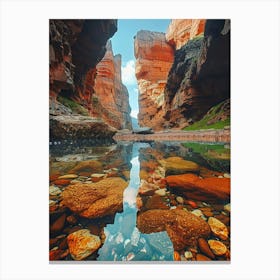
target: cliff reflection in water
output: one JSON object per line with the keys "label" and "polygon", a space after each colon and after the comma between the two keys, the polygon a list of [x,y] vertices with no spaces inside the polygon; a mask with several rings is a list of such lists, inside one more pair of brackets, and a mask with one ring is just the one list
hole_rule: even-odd
{"label": "cliff reflection in water", "polygon": [[133,143],[132,159],[131,161],[132,167],[130,173],[130,181],[128,187],[124,190],[123,205],[123,213],[117,213],[115,217],[114,224],[110,224],[105,227],[104,230],[106,236],[106,240],[103,246],[98,252],[99,255],[98,260],[103,261],[144,261],[142,260],[164,261],[173,260],[173,245],[166,231],[148,234],[143,234],[137,229],[136,224],[137,209],[136,204],[136,198],[140,184],[140,172],[139,149],[149,147],[149,144],[141,143]]}

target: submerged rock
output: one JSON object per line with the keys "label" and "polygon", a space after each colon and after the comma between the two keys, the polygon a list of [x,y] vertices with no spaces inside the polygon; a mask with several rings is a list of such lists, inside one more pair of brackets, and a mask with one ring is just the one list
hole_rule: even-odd
{"label": "submerged rock", "polygon": [[218,201],[216,200],[224,201],[229,200],[230,194],[230,179],[226,178],[208,178],[202,179],[196,175],[192,174],[184,174],[182,175],[175,175],[166,177],[166,181],[170,188],[176,189],[182,193],[189,198],[194,199],[206,201]]}
{"label": "submerged rock", "polygon": [[82,175],[80,174],[83,172],[91,173],[98,172],[102,171],[102,163],[96,160],[87,160],[89,161],[84,161],[80,162],[72,169],[68,172],[75,173]]}
{"label": "submerged rock", "polygon": [[169,158],[162,160],[158,161],[165,167],[166,173],[166,175],[172,175],[183,174],[187,172],[198,172],[199,170],[199,165],[198,165],[194,162],[185,160],[179,157],[169,157]]}
{"label": "submerged rock", "polygon": [[228,230],[226,226],[222,222],[217,219],[213,217],[211,217],[208,219],[208,223],[211,229],[211,230],[214,234],[216,236],[223,240],[226,240],[228,237]]}
{"label": "submerged rock", "polygon": [[79,176],[75,174],[65,174],[67,175],[59,176],[58,179],[75,179]]}
{"label": "submerged rock", "polygon": [[207,238],[210,234],[210,229],[207,223],[201,219],[190,213],[184,210],[173,209],[175,210],[149,210],[145,212],[139,214],[137,218],[137,226],[141,232],[146,233],[158,232],[166,230],[173,244],[175,250],[179,250],[183,249],[187,246],[196,244],[198,238],[203,237]]}
{"label": "submerged rock", "polygon": [[212,259],[215,259],[215,256],[209,247],[209,246],[206,240],[202,238],[199,238],[198,240],[198,244],[199,248],[203,254],[204,253],[207,256]]}
{"label": "submerged rock", "polygon": [[92,235],[88,229],[82,229],[72,233],[67,237],[67,241],[69,249],[71,255],[74,260],[83,260],[94,252],[98,250],[98,249],[101,245],[101,242],[99,237],[95,235]]}
{"label": "submerged rock", "polygon": [[96,183],[79,183],[68,186],[62,193],[62,205],[66,206],[72,211],[83,217],[88,218],[94,218],[101,217],[114,214],[122,209],[123,199],[123,190],[127,187],[128,183],[121,178],[117,177],[109,177],[111,178],[106,178]]}
{"label": "submerged rock", "polygon": [[52,185],[52,186],[49,187],[49,194],[55,196],[55,195],[59,195],[61,192],[61,190],[57,187]]}
{"label": "submerged rock", "polygon": [[208,245],[209,243],[210,248],[213,252],[215,255],[220,256],[225,255],[227,251],[227,247],[221,242],[216,240],[208,240]]}

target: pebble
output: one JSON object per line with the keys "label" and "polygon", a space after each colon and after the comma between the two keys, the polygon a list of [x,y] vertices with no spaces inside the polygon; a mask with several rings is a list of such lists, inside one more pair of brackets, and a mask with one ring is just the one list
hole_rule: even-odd
{"label": "pebble", "polygon": [[156,190],[155,193],[156,194],[160,196],[165,196],[166,194],[166,189],[158,189],[160,190]]}
{"label": "pebble", "polygon": [[217,177],[219,178],[224,178],[224,177],[220,175],[220,176]]}
{"label": "pebble", "polygon": [[82,182],[80,180],[74,179],[75,180],[71,180],[70,183],[70,184],[74,184]]}
{"label": "pebble", "polygon": [[126,258],[127,261],[131,261],[135,256],[135,254],[131,252],[131,253],[128,254]]}
{"label": "pebble", "polygon": [[174,260],[176,261],[180,261],[181,260],[179,252],[175,251],[174,252]]}
{"label": "pebble", "polygon": [[91,178],[101,178],[105,177],[106,174],[93,173],[92,175],[91,173]]}
{"label": "pebble", "polygon": [[57,202],[53,200],[49,200],[49,206],[54,206],[56,203]]}
{"label": "pebble", "polygon": [[206,240],[202,238],[199,238],[198,241],[198,246],[201,252],[205,254],[208,257],[212,259],[215,259],[215,256],[209,247],[209,246]]}
{"label": "pebble", "polygon": [[211,229],[211,230],[214,234],[216,236],[223,240],[226,240],[228,237],[228,230],[225,224],[220,221],[217,219],[213,217],[211,217],[208,219],[208,223]]}
{"label": "pebble", "polygon": [[176,199],[177,202],[181,204],[185,203],[184,202],[184,201],[183,197],[179,196],[177,196]]}
{"label": "pebble", "polygon": [[224,173],[223,177],[226,178],[230,178],[231,177],[230,174],[226,173]]}
{"label": "pebble", "polygon": [[228,205],[227,203],[224,207],[224,210],[230,212],[231,211],[231,207],[229,202]]}
{"label": "pebble", "polygon": [[208,240],[208,245],[209,243],[210,248],[214,254],[218,256],[222,256],[222,255],[226,254],[227,250],[227,248],[222,242],[215,240]]}
{"label": "pebble", "polygon": [[55,185],[60,185],[65,186],[69,184],[70,182],[70,180],[68,179],[58,179],[53,182]]}
{"label": "pebble", "polygon": [[202,217],[203,215],[202,211],[198,209],[194,210],[191,212],[191,213],[199,217]]}
{"label": "pebble", "polygon": [[196,260],[199,261],[211,261],[211,259],[207,257],[206,256],[201,254],[197,254],[196,256]]}
{"label": "pebble", "polygon": [[75,179],[79,176],[75,174],[68,174],[58,177],[58,179]]}
{"label": "pebble", "polygon": [[58,232],[62,230],[64,226],[66,217],[66,214],[65,213],[63,214],[56,220],[54,222],[51,226],[50,229],[51,232]]}
{"label": "pebble", "polygon": [[73,225],[77,223],[77,218],[73,215],[71,215],[66,218],[66,219],[69,224]]}
{"label": "pebble", "polygon": [[187,259],[191,259],[193,257],[192,252],[188,251],[187,250],[184,254],[185,258]]}
{"label": "pebble", "polygon": [[174,206],[172,206],[170,207],[171,211],[172,209],[176,209],[178,207]]}
{"label": "pebble", "polygon": [[51,195],[55,195],[53,196],[58,195],[62,192],[61,191],[58,187],[51,185],[49,188],[49,194]]}
{"label": "pebble", "polygon": [[187,200],[189,201],[185,202],[193,208],[197,208],[198,207],[196,203],[193,201]]}
{"label": "pebble", "polygon": [[211,205],[205,202],[202,202],[202,205],[207,207],[211,207]]}

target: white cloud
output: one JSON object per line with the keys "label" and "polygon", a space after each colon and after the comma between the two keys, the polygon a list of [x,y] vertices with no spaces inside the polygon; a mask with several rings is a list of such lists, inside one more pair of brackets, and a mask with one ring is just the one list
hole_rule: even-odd
{"label": "white cloud", "polygon": [[132,117],[137,118],[137,116],[139,112],[138,110],[132,110],[130,114]]}
{"label": "white cloud", "polygon": [[133,85],[137,83],[136,81],[135,72],[135,64],[134,60],[130,60],[125,64],[126,65],[121,67],[122,81],[125,85]]}

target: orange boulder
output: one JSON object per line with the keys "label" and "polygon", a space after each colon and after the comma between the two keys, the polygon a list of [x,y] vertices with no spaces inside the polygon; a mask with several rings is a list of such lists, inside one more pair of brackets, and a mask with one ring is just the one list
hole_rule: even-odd
{"label": "orange boulder", "polygon": [[178,190],[184,194],[187,198],[200,200],[213,201],[228,201],[230,197],[230,178],[210,178],[200,179],[197,175],[191,174],[183,174],[181,175],[174,175],[166,177],[167,184],[170,188],[174,188]]}

